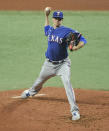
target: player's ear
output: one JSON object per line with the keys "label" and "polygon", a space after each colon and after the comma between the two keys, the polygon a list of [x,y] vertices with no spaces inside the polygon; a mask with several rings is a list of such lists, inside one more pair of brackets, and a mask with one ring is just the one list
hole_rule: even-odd
{"label": "player's ear", "polygon": [[63,19],[60,20],[63,21]]}
{"label": "player's ear", "polygon": [[63,22],[63,19],[61,19],[61,22]]}

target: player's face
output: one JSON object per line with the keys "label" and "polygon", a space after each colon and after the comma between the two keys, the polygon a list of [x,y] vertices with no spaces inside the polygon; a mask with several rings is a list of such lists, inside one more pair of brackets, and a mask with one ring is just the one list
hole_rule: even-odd
{"label": "player's face", "polygon": [[56,18],[51,19],[53,20],[53,23],[54,27],[59,27],[61,25],[62,21],[62,19],[57,18],[59,19]]}

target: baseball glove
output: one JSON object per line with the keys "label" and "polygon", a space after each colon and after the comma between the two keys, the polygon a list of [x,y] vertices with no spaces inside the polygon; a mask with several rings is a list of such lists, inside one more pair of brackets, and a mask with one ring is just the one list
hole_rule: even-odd
{"label": "baseball glove", "polygon": [[74,32],[70,32],[66,38],[65,37],[65,41],[68,45],[70,51],[72,51],[73,46],[77,46],[80,40],[81,34],[76,32],[72,33]]}

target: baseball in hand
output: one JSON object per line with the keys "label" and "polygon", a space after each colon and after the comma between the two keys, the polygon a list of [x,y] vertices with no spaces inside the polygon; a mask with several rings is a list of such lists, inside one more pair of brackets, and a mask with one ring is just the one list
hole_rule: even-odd
{"label": "baseball in hand", "polygon": [[48,16],[49,15],[51,11],[51,7],[46,7],[45,10],[45,14]]}

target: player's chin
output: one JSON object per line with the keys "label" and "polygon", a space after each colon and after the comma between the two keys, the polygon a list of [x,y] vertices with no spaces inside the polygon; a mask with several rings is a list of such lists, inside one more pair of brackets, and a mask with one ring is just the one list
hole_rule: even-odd
{"label": "player's chin", "polygon": [[58,27],[62,24],[56,24],[56,27]]}

